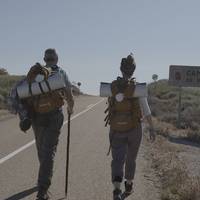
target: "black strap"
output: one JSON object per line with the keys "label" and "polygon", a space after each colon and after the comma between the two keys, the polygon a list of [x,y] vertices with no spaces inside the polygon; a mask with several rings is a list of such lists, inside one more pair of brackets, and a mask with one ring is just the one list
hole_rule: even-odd
{"label": "black strap", "polygon": [[29,85],[29,93],[32,97],[33,95],[32,90],[32,86],[30,82]]}
{"label": "black strap", "polygon": [[49,92],[51,92],[52,91],[49,83],[46,79],[45,82],[48,88]]}
{"label": "black strap", "polygon": [[39,84],[40,89],[43,95],[45,93],[42,87],[41,82],[37,83]]}

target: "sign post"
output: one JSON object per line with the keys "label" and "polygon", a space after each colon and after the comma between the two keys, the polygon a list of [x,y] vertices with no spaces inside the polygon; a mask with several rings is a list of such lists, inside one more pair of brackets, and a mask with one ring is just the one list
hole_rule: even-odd
{"label": "sign post", "polygon": [[182,88],[183,87],[179,86],[179,99],[178,112],[178,116],[177,127],[180,128],[181,126],[181,107],[182,93]]}
{"label": "sign post", "polygon": [[157,74],[153,74],[152,77],[153,82],[154,80],[154,88],[152,85],[152,87],[149,91],[149,101],[151,102],[152,101],[152,97],[153,93],[157,94],[156,93],[157,88],[156,90],[157,86],[157,83],[156,83],[158,79],[158,75]]}
{"label": "sign post", "polygon": [[178,112],[177,127],[180,128],[181,122],[181,109],[182,91],[182,87],[200,87],[200,66],[195,66],[177,65],[171,65],[169,71],[169,84],[174,86],[178,86],[179,88],[179,99]]}

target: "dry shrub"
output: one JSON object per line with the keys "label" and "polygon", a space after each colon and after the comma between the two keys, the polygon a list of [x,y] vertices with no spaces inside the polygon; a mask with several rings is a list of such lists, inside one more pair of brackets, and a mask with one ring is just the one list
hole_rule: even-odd
{"label": "dry shrub", "polygon": [[170,99],[171,100],[173,98],[177,98],[178,94],[177,96],[177,92],[171,91],[167,93],[163,95],[162,94],[162,99]]}
{"label": "dry shrub", "polygon": [[[188,177],[186,173],[182,170],[178,169],[176,170],[172,169],[173,171],[171,175],[175,175],[173,179],[174,179],[174,182],[171,182],[171,185],[164,189],[164,191],[162,194],[161,199],[164,200],[199,200],[200,198],[200,182],[199,178],[192,178]],[[177,174],[174,173],[177,172]]]}
{"label": "dry shrub", "polygon": [[[175,126],[177,125],[178,101],[178,88],[170,86],[166,80],[161,80],[156,83],[151,83],[149,86],[149,103],[152,111],[152,115],[162,121],[170,123]],[[192,88],[183,88],[182,96],[181,117],[181,129],[190,129],[190,133],[184,138],[190,141],[200,143],[200,134],[198,130],[200,130],[200,104],[199,100],[200,96],[200,89]],[[158,129],[157,131],[162,135],[167,135],[166,131]]]}
{"label": "dry shrub", "polygon": [[4,96],[3,97],[0,93],[0,109],[5,109],[6,108],[6,104]]}
{"label": "dry shrub", "polygon": [[186,136],[183,138],[186,139],[189,141],[197,143],[200,143],[200,132],[197,130],[194,131],[190,129],[188,131],[187,129]]}
{"label": "dry shrub", "polygon": [[174,125],[178,124],[177,123],[177,114],[175,113],[168,113],[170,112],[166,113],[162,115],[160,115],[159,119],[162,121],[170,123]]}
{"label": "dry shrub", "polygon": [[176,131],[176,127],[174,127],[174,125],[160,120],[157,118],[153,118],[154,128],[157,135],[160,135],[166,137],[170,136],[170,133]]}
{"label": "dry shrub", "polygon": [[168,137],[169,135],[169,129],[166,127],[162,127],[162,125],[160,124],[156,124],[155,127],[155,131],[157,135],[161,135],[165,137]]}
{"label": "dry shrub", "polygon": [[154,145],[154,151],[155,149],[153,156],[153,166],[156,170],[157,174],[159,177],[161,181],[162,186],[161,197],[162,200],[200,200],[200,178],[198,177],[190,177],[186,170],[186,166],[184,162],[184,160],[180,160],[178,156],[179,149],[164,138],[160,136],[158,136],[156,141]]}
{"label": "dry shrub", "polygon": [[183,138],[191,141],[200,143],[200,104],[199,100],[200,94],[200,89],[193,89],[189,88],[183,89],[182,102],[181,125],[182,129],[177,130],[176,126],[177,122],[178,94],[178,90],[170,86],[168,86],[167,81],[162,81],[157,83],[156,88],[152,83],[150,86],[150,93],[151,95],[149,101],[152,113],[156,118],[154,118],[154,124],[156,133],[159,135],[154,145],[153,161],[153,166],[156,170],[157,174],[161,180],[162,188],[162,200],[200,200],[200,177],[192,177],[187,169],[186,165],[182,159],[178,157],[180,151],[182,151],[182,147],[176,145],[169,142],[166,138],[167,137]]}
{"label": "dry shrub", "polygon": [[180,188],[179,195],[181,200],[199,200],[200,198],[200,178],[188,178],[183,185],[182,184]]}

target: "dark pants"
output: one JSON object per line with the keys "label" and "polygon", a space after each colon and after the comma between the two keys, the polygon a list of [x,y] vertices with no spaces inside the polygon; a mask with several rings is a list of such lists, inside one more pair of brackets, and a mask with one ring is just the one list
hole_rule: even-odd
{"label": "dark pants", "polygon": [[110,139],[112,150],[112,161],[111,165],[112,173],[112,182],[122,182],[124,175],[124,163],[125,165],[125,179],[129,180],[133,180],[134,178],[136,166],[136,160],[142,137],[142,128],[140,124],[137,128],[131,130],[126,132],[122,132],[110,131]]}
{"label": "dark pants", "polygon": [[53,173],[53,169],[54,159],[56,151],[60,133],[60,130],[63,124],[64,117],[62,111],[57,111],[46,114],[39,114],[34,117],[32,122],[32,126],[34,131],[36,142],[37,151],[40,164],[38,178],[38,186],[39,190],[41,189],[48,190],[49,186],[51,185],[51,181]]}

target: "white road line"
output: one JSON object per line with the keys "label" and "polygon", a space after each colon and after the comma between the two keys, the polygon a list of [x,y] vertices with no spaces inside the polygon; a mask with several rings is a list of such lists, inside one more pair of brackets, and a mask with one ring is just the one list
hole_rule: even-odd
{"label": "white road line", "polygon": [[[1,164],[10,159],[19,153],[31,146],[35,143],[35,140],[32,140],[32,141],[23,146],[11,153],[4,157],[0,159],[0,164]],[[75,115],[70,119],[72,120],[78,117],[87,112],[97,105],[104,101],[104,99],[103,99],[99,101],[95,104],[86,109]],[[64,125],[68,123],[68,121],[66,121],[65,120]]]}
{"label": "white road line", "polygon": [[86,107],[89,108],[93,106],[95,104],[91,104]]}
{"label": "white road line", "polygon": [[[101,100],[95,104],[94,104],[88,108],[77,114],[70,119],[72,120],[87,112],[97,105],[104,101],[104,99]],[[68,123],[68,121],[66,121],[65,120],[64,125]]]}
{"label": "white road line", "polygon": [[34,140],[30,142],[20,148],[13,152],[4,157],[5,158],[0,159],[0,164],[1,164],[13,157],[17,154],[31,146],[35,143],[35,140]]}

